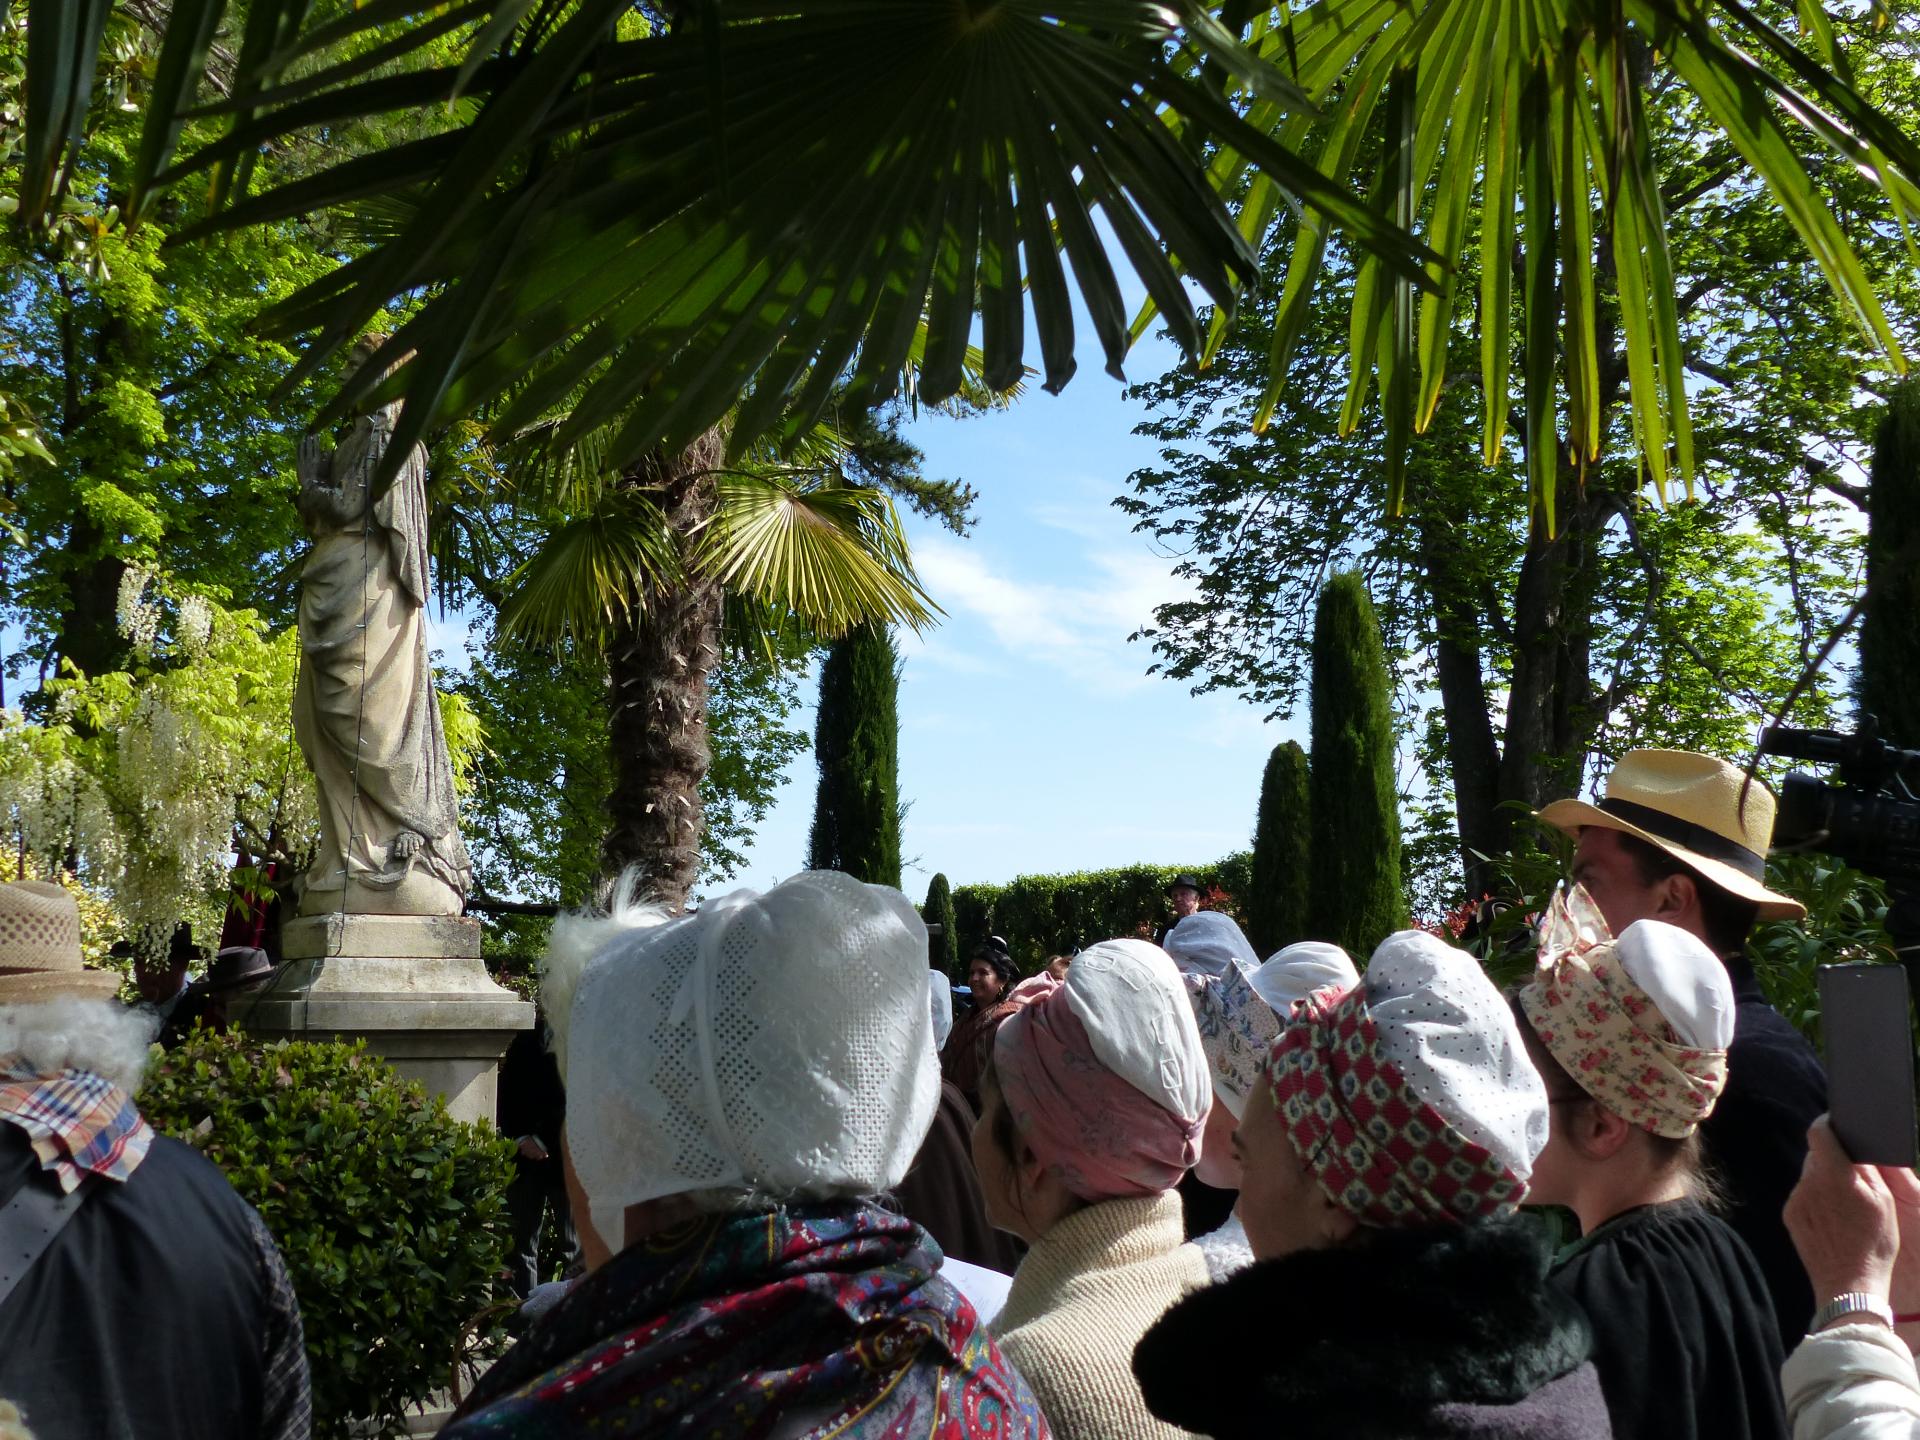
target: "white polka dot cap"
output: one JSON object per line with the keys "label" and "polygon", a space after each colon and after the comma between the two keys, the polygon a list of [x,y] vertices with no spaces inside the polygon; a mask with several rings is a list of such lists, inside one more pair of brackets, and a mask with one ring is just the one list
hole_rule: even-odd
{"label": "white polka dot cap", "polygon": [[1546,1086],[1529,1059],[1510,1005],[1473,957],[1422,931],[1408,930],[1389,937],[1374,952],[1362,982],[1382,1057],[1396,1068],[1412,1090],[1460,1134],[1487,1150],[1516,1179],[1525,1182],[1550,1133]]}
{"label": "white polka dot cap", "polygon": [[903,1179],[931,1124],[940,1093],[929,996],[929,955],[926,927],[904,894],[832,871],[808,871],[759,894],[743,889],[706,904],[697,913],[650,928],[627,929],[595,953],[572,991],[567,1029],[568,1149],[602,1235],[617,1246],[623,1207],[659,1197],[696,1191],[747,1189],[806,1198],[868,1194],[890,1189]]}

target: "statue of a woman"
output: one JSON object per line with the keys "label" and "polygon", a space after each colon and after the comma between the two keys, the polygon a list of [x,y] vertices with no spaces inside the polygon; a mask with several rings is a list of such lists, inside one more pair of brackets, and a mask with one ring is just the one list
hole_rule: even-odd
{"label": "statue of a woman", "polygon": [[[302,883],[299,913],[459,914],[472,873],[459,830],[452,771],[430,673],[425,628],[428,562],[425,446],[415,445],[388,491],[369,504],[370,486],[394,434],[399,402],[356,420],[337,451],[323,437],[307,436],[300,444],[298,509],[315,543],[303,572],[298,617],[302,654],[294,704],[294,732],[317,783],[323,842]],[[362,364],[372,347],[363,342],[355,361]]]}

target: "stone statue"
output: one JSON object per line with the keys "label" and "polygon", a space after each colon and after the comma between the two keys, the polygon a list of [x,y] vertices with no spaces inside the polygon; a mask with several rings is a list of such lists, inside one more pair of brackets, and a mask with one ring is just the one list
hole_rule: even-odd
{"label": "stone statue", "polygon": [[[339,449],[310,434],[299,445],[297,507],[315,543],[302,575],[298,622],[302,652],[293,712],[296,739],[317,781],[322,843],[300,886],[299,911],[457,916],[471,881],[471,865],[460,835],[452,771],[429,666],[425,626],[428,580],[426,449],[416,443],[386,494],[369,503],[370,487],[391,441],[401,406],[396,402],[355,421]],[[374,346],[363,340],[353,363],[364,364]]]}

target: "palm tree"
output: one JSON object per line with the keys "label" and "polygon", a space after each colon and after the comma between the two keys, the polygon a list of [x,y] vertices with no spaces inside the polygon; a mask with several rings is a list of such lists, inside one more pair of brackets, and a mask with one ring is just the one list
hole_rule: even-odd
{"label": "palm tree", "polygon": [[[1797,6],[1800,34],[1790,38],[1745,0],[1316,0],[1303,8],[1161,0],[702,0],[684,7],[696,22],[646,34],[628,0],[378,0],[310,24],[311,0],[249,0],[226,97],[229,132],[176,161],[174,151],[230,0],[173,0],[127,212],[136,222],[162,184],[204,175],[230,227],[379,194],[425,193],[403,232],[262,317],[274,329],[313,337],[304,364],[317,367],[398,300],[421,301],[384,358],[414,357],[389,381],[370,365],[336,397],[335,414],[403,391],[409,399],[393,455],[446,421],[518,392],[494,422],[507,435],[596,374],[582,409],[591,425],[625,412],[608,452],[618,468],[685,447],[730,415],[733,454],[768,436],[796,445],[849,374],[858,402],[890,394],[918,317],[928,319],[927,394],[951,393],[977,315],[990,382],[1019,372],[1030,310],[1050,391],[1074,374],[1076,288],[1113,374],[1131,343],[1118,272],[1131,269],[1177,342],[1206,349],[1189,281],[1226,322],[1281,208],[1298,208],[1301,228],[1271,371],[1277,388],[1330,234],[1356,253],[1353,414],[1379,378],[1397,468],[1411,430],[1432,416],[1462,257],[1478,254],[1488,448],[1500,443],[1517,334],[1531,487],[1548,529],[1562,449],[1576,471],[1598,448],[1592,268],[1618,265],[1637,447],[1652,476],[1691,473],[1690,443],[1660,199],[1637,84],[1658,64],[1689,88],[1730,153],[1727,177],[1768,186],[1875,347],[1902,363],[1856,257],[1786,135],[1807,132],[1880,190],[1895,224],[1920,218],[1920,149],[1860,96],[1819,0]],[[112,0],[32,0],[22,222],[54,214]],[[450,117],[436,132],[248,196],[246,158],[290,134],[390,112]],[[427,58],[451,37],[467,42],[458,64]]]}
{"label": "palm tree", "polygon": [[877,486],[849,483],[845,471],[850,441],[832,425],[819,424],[788,460],[761,449],[729,465],[723,433],[716,428],[679,453],[656,452],[621,470],[605,463],[611,423],[571,439],[572,407],[513,436],[497,458],[513,482],[509,499],[545,529],[543,541],[505,578],[498,627],[511,640],[538,645],[571,644],[605,656],[608,669],[609,738],[615,773],[604,852],[609,871],[637,863],[655,897],[679,908],[697,877],[703,817],[699,791],[710,761],[706,730],[709,675],[727,652],[753,647],[771,655],[793,648],[782,640],[831,638],[866,620],[923,628],[937,611],[917,581],[892,498]]}

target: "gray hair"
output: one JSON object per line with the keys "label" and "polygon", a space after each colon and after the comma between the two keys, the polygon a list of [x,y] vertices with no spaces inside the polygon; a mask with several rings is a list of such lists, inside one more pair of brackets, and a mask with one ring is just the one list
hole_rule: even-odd
{"label": "gray hair", "polygon": [[150,1046],[157,1028],[154,1018],[111,999],[64,997],[45,1001],[0,1005],[0,1056],[17,1056],[24,1067],[40,1075],[51,1075],[70,1068],[96,1073],[130,1093],[138,1089],[150,1059]]}

